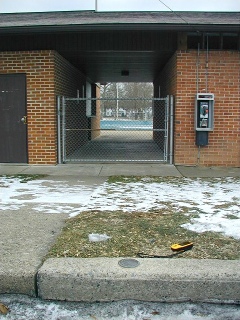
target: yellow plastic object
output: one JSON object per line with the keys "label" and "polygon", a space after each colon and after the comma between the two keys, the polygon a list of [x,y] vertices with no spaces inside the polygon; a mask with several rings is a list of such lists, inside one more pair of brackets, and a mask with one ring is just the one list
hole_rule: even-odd
{"label": "yellow plastic object", "polygon": [[177,243],[172,245],[171,248],[172,251],[184,251],[192,249],[193,245],[193,243],[189,241],[184,241],[186,242]]}

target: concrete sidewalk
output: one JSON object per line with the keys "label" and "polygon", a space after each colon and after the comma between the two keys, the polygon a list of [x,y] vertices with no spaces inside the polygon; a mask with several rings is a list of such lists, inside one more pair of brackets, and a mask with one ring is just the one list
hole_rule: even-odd
{"label": "concrete sidewalk", "polygon": [[181,174],[174,165],[155,164],[121,163],[117,164],[80,164],[49,166],[44,166],[12,165],[0,165],[0,174],[46,174],[52,177],[57,176],[64,176],[87,177],[106,177],[114,175],[131,175],[135,176],[137,175],[142,176],[146,175],[155,176],[181,176]]}
{"label": "concrete sidewalk", "polygon": [[98,163],[94,164],[79,164],[64,164],[53,166],[41,165],[18,165],[0,164],[0,175],[7,174],[44,174],[52,176],[64,176],[87,177],[106,177],[114,175],[143,176],[147,175],[150,176],[154,176],[197,177],[240,177],[240,168],[216,167],[183,166],[177,166],[165,164],[149,163],[145,164],[137,163],[119,163],[111,164],[113,163],[104,164]]}
{"label": "concrete sidewalk", "polygon": [[[202,301],[240,301],[240,261],[235,261],[171,259],[137,259],[141,264],[135,268],[123,268],[118,265],[120,259],[79,259],[73,258],[50,259],[41,264],[45,255],[61,230],[68,215],[62,214],[34,213],[30,201],[28,206],[16,211],[9,209],[0,212],[0,257],[0,293],[20,293],[34,296],[38,295],[44,299],[76,300],[81,301],[111,301],[115,299],[133,299],[149,301],[177,301],[181,300]],[[108,176],[115,175],[195,177],[240,177],[240,168],[212,168],[175,166],[162,164],[125,164],[83,164],[48,166],[10,165],[0,165],[0,174],[45,174],[49,180],[55,181],[64,180],[70,186],[79,186],[79,183],[96,188],[106,180]]]}

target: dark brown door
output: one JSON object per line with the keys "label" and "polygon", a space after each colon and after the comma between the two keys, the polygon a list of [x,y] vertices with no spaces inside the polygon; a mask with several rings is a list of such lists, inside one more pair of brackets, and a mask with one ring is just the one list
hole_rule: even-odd
{"label": "dark brown door", "polygon": [[25,74],[16,74],[6,75],[0,74],[0,163],[27,163],[27,135],[26,112],[26,78]]}

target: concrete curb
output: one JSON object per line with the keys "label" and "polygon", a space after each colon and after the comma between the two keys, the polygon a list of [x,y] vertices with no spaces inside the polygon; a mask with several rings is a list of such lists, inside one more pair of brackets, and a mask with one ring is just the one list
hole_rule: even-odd
{"label": "concrete curb", "polygon": [[20,272],[16,270],[3,270],[5,271],[0,270],[0,294],[6,293],[9,294],[21,294],[28,295],[34,297],[38,296],[37,295],[36,282],[36,276],[38,269],[31,268],[27,270],[24,269]]}
{"label": "concrete curb", "polygon": [[122,258],[90,258],[86,259],[76,258],[51,258],[46,261],[40,269],[37,276],[38,288],[39,297],[43,299],[92,302],[96,301],[133,300],[167,302],[178,301],[231,302],[240,303],[240,265],[239,261],[184,259],[165,259],[139,258],[140,265],[135,268],[123,268],[117,264]]}

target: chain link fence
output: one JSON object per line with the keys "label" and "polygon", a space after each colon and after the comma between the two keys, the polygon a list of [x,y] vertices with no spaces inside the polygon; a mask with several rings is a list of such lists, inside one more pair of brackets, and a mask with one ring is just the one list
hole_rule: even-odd
{"label": "chain link fence", "polygon": [[60,162],[119,162],[123,161],[142,162],[167,162],[168,156],[169,114],[169,106],[168,99],[87,99],[63,98],[62,102],[59,106],[59,154]]}

